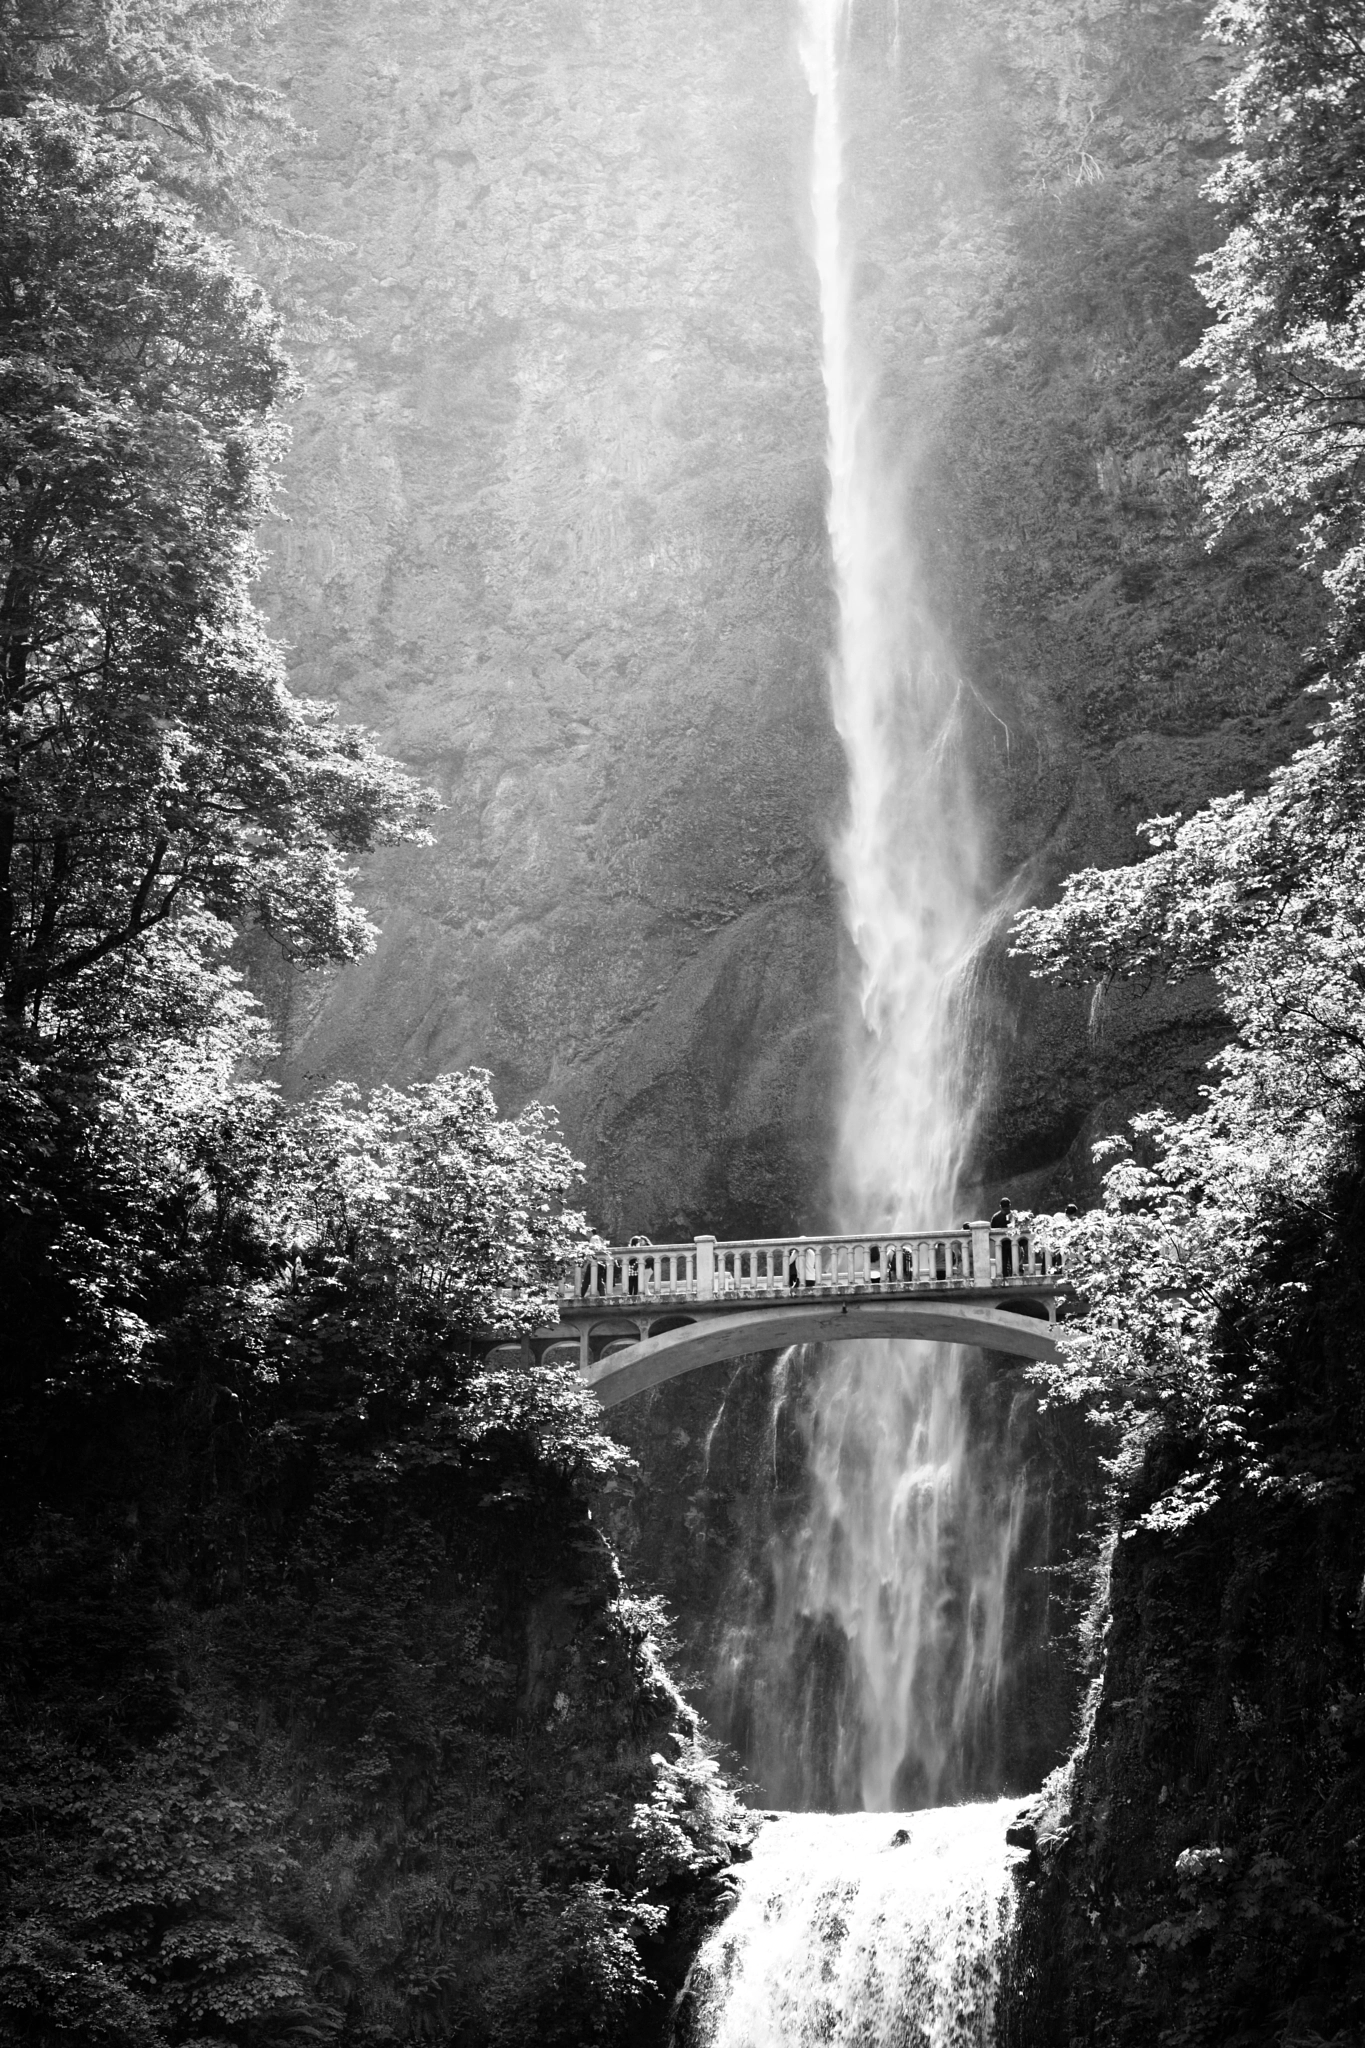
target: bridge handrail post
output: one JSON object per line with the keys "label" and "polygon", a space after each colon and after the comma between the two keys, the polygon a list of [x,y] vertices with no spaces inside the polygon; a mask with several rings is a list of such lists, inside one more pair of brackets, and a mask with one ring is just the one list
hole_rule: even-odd
{"label": "bridge handrail post", "polygon": [[972,1246],[972,1279],[975,1286],[989,1286],[991,1282],[991,1234],[989,1222],[973,1220],[970,1226]]}
{"label": "bridge handrail post", "polygon": [[717,1240],[713,1235],[695,1237],[697,1299],[709,1299],[715,1298],[715,1248]]}

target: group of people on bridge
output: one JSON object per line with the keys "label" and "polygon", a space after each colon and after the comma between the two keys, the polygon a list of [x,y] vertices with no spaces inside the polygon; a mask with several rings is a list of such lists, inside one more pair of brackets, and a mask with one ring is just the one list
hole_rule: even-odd
{"label": "group of people on bridge", "polygon": [[[930,1233],[910,1233],[920,1244],[921,1263],[917,1271],[913,1244],[864,1239],[856,1286],[959,1285],[974,1277],[968,1264],[973,1224],[963,1223],[959,1232],[937,1239]],[[721,1297],[741,1292],[741,1283],[760,1279],[763,1292],[780,1285],[783,1265],[788,1292],[840,1284],[829,1270],[829,1247],[807,1238],[772,1246],[717,1246],[713,1293]],[[667,1277],[671,1265],[698,1274],[691,1251],[671,1246],[658,1250],[647,1236],[631,1235],[623,1253],[610,1251],[589,1256],[581,1266],[580,1298],[587,1299],[624,1292],[629,1298],[654,1292],[661,1273]],[[987,1227],[993,1234],[992,1261],[995,1271],[977,1284],[1061,1269],[1062,1252],[1044,1236],[1035,1245],[1031,1214],[1015,1214],[1010,1198],[1003,1196]],[[1065,1220],[1074,1221],[1080,1213],[1075,1202],[1066,1205]],[[927,1251],[931,1262],[927,1270],[921,1262]]]}

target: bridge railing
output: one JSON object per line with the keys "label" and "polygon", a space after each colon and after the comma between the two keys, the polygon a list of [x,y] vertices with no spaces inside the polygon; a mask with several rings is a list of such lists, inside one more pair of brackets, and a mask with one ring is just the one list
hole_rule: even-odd
{"label": "bridge railing", "polygon": [[1058,1283],[1064,1268],[1064,1251],[1047,1218],[1037,1218],[1005,1231],[981,1223],[953,1231],[842,1236],[808,1236],[722,1242],[706,1235],[685,1243],[607,1247],[580,1264],[559,1290],[561,1303],[645,1299],[650,1301],[763,1300],[796,1294],[907,1293],[929,1289],[1023,1287]]}

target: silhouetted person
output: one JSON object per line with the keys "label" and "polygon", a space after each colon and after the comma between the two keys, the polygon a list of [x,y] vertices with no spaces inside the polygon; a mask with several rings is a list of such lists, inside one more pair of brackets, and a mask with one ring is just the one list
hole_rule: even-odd
{"label": "silhouetted person", "polygon": [[[627,1288],[629,1295],[638,1295],[640,1288],[640,1271],[642,1262],[636,1258],[629,1261]],[[644,1234],[633,1234],[627,1242],[630,1248],[648,1246],[652,1243]]]}
{"label": "silhouetted person", "polygon": [[[990,1228],[1007,1231],[1012,1227],[1011,1203],[1009,1197],[1002,1197],[998,1209],[990,1220]],[[1010,1277],[1013,1273],[1013,1253],[1011,1243],[1006,1238],[1001,1244],[999,1250],[1001,1277]]]}

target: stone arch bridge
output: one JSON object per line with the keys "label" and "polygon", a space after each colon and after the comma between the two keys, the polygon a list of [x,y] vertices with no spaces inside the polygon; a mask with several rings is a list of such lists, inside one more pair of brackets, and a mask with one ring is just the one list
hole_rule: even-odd
{"label": "stone arch bridge", "polygon": [[798,1344],[887,1337],[968,1344],[1033,1360],[1055,1359],[1057,1311],[1071,1296],[1060,1246],[1044,1218],[1002,1230],[980,1222],[951,1231],[871,1236],[790,1237],[722,1242],[704,1235],[684,1244],[606,1246],[581,1263],[560,1290],[559,1324],[515,1341],[486,1332],[484,1354],[573,1358],[604,1408],[714,1362]]}

